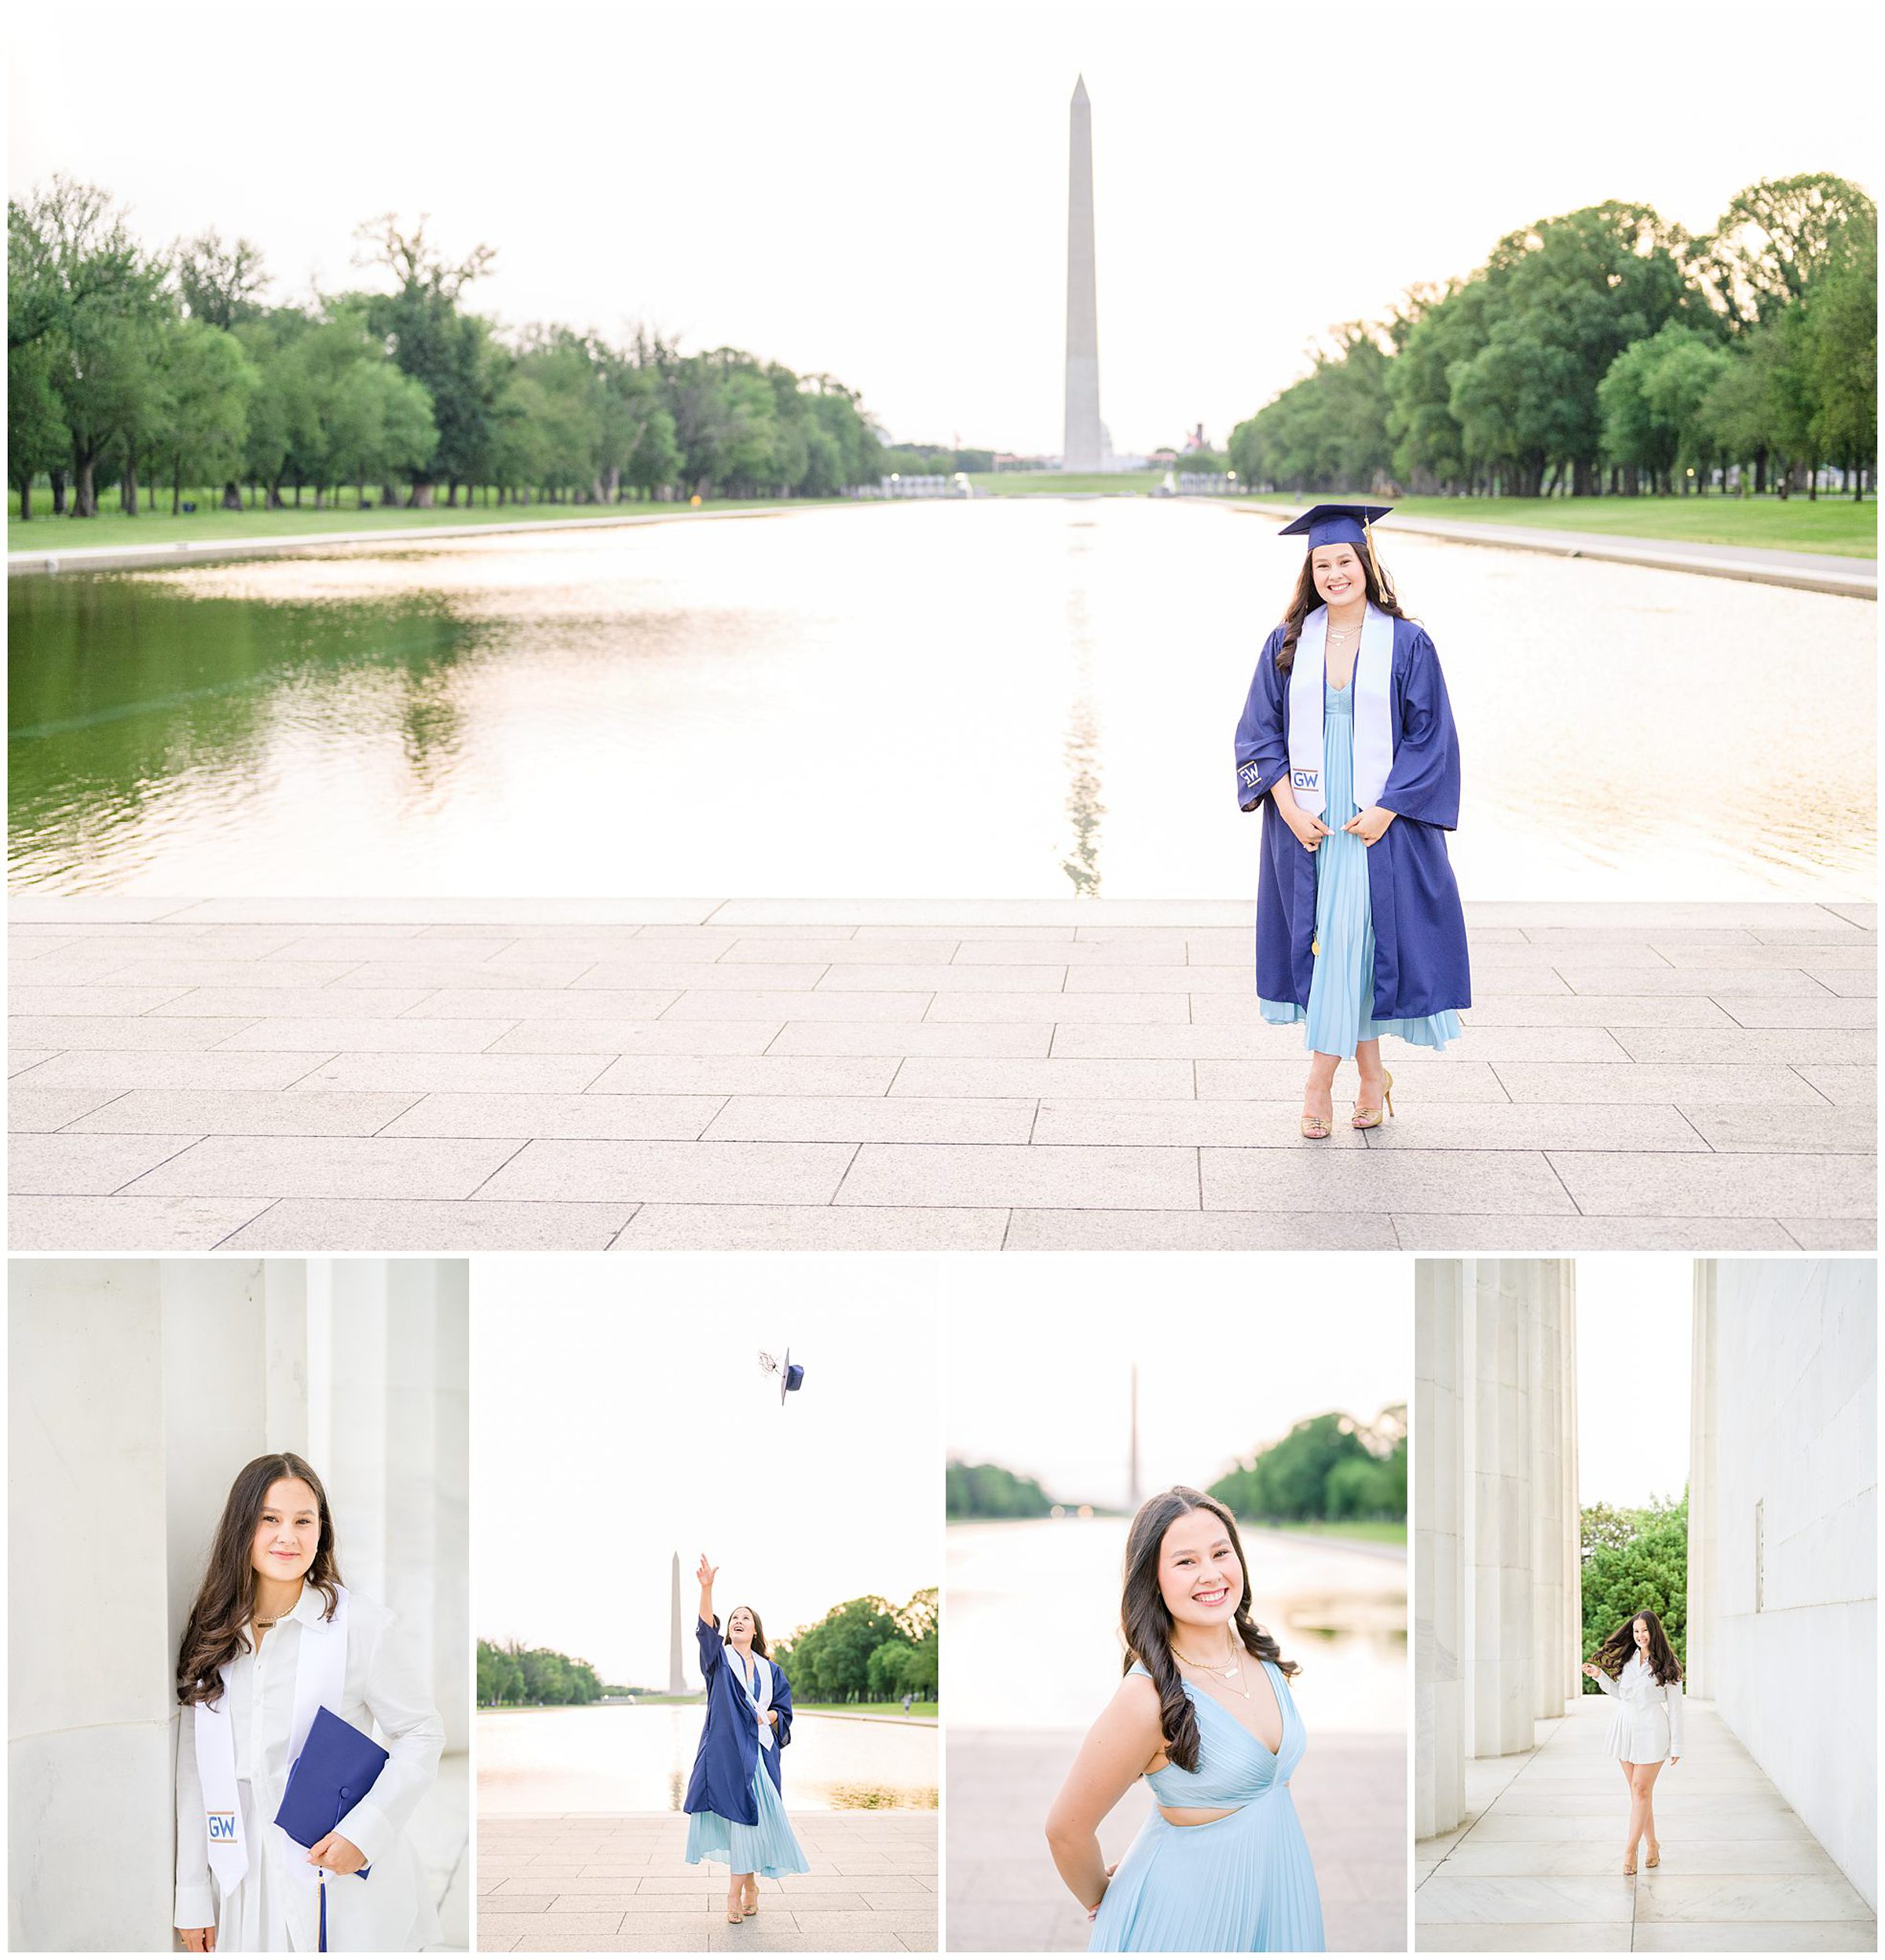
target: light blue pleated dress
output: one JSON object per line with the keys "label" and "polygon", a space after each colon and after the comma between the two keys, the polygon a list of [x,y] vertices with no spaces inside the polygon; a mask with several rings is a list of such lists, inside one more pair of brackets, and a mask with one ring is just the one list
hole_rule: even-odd
{"label": "light blue pleated dress", "polygon": [[1325,1950],[1322,1914],[1312,1861],[1290,1795],[1289,1779],[1306,1747],[1306,1736],[1282,1672],[1265,1662],[1283,1719],[1279,1747],[1274,1757],[1223,1705],[1184,1684],[1198,1717],[1200,1745],[1197,1769],[1189,1772],[1169,1764],[1146,1777],[1158,1804],[1173,1808],[1235,1808],[1227,1816],[1203,1825],[1174,1826],[1155,1809],[1122,1861],[1099,1906],[1089,1951],[1112,1952],[1319,1952]]}
{"label": "light blue pleated dress", "polygon": [[726,1863],[730,1872],[774,1878],[809,1870],[777,1790],[762,1763],[756,1768],[753,1781],[757,1822],[752,1826],[728,1819],[712,1810],[690,1813],[685,1856],[690,1864],[710,1861]]}
{"label": "light blue pleated dress", "polygon": [[1259,998],[1264,1021],[1283,1026],[1306,1021],[1305,1048],[1312,1051],[1352,1058],[1358,1042],[1391,1033],[1414,1045],[1439,1051],[1462,1033],[1454,1011],[1418,1018],[1377,1021],[1371,1017],[1376,945],[1371,921],[1367,844],[1341,827],[1360,813],[1353,795],[1353,685],[1338,691],[1325,681],[1323,754],[1326,803],[1321,819],[1331,832],[1316,849],[1316,946],[1308,1007]]}

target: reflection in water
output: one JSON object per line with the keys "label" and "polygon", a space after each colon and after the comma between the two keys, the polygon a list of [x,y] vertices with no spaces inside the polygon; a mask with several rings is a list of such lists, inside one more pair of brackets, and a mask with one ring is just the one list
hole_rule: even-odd
{"label": "reflection in water", "polygon": [[[480,1711],[478,1719],[478,1805],[484,1815],[681,1811],[703,1720],[701,1704],[696,1702]],[[788,1806],[792,1810],[935,1809],[937,1806],[937,1729],[934,1725],[805,1715],[799,1716],[783,1762]]]}
{"label": "reflection in water", "polygon": [[1092,646],[1084,594],[1077,587],[1068,594],[1067,622],[1075,682],[1071,700],[1064,752],[1067,772],[1067,811],[1073,833],[1073,845],[1062,866],[1078,895],[1097,896],[1101,890],[1099,861],[1100,820],[1106,813],[1099,797],[1098,730],[1092,698]]}
{"label": "reflection in water", "polygon": [[[461,539],[155,572],[10,580],[11,877],[17,886],[177,893],[1039,897],[1103,889],[1109,898],[1250,896],[1257,833],[1225,787],[1232,728],[1262,637],[1283,605],[1300,554],[1261,519],[1188,504],[1022,499],[817,509],[741,520]],[[1451,854],[1469,898],[1842,897],[1870,890],[1875,820],[1873,607],[1860,602],[1681,574],[1396,538],[1388,547],[1400,590],[1440,645],[1465,749],[1466,803]]]}
{"label": "reflection in water", "polygon": [[[1122,1517],[956,1523],[947,1527],[950,1720],[966,1728],[1084,1729],[1095,1717],[1120,1677],[1123,1651],[1118,1636],[1121,1572],[1129,1520]],[[1311,1731],[1393,1731],[1405,1727],[1407,1563],[1395,1548],[1370,1548],[1243,1527],[1256,1618],[1276,1634],[1285,1654],[1304,1664],[1293,1688]],[[1051,1603],[1056,1661],[1050,1670],[1017,1666],[1016,1656],[1030,1651],[1045,1603]]]}

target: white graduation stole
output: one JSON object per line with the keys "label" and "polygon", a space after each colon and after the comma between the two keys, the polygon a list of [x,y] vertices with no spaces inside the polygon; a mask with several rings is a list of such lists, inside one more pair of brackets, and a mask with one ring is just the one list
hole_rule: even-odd
{"label": "white graduation stole", "polygon": [[727,1643],[727,1653],[749,1702],[755,1713],[760,1746],[769,1749],[775,1746],[773,1728],[763,1718],[773,1700],[771,1670],[768,1662],[756,1654],[749,1655],[752,1673],[749,1678],[741,1662],[738,1651]]}
{"label": "white graduation stole", "polygon": [[[1374,806],[1385,790],[1394,753],[1390,705],[1394,625],[1390,616],[1371,604],[1367,608],[1352,678],[1354,796],[1358,810]],[[1324,660],[1327,627],[1327,608],[1318,606],[1306,615],[1298,642],[1289,686],[1289,752],[1290,786],[1298,806],[1312,814],[1323,815],[1325,803],[1323,779]]]}
{"label": "white graduation stole", "polygon": [[[251,1850],[244,1836],[236,1772],[235,1745],[225,1689],[217,1704],[196,1703],[193,1721],[194,1746],[205,1807],[209,1863],[225,1900],[247,1874]],[[347,1610],[347,1592],[340,1587],[332,1619],[301,1624],[301,1644],[296,1666],[295,1701],[289,1753],[291,1764],[303,1746],[317,1708],[324,1706],[338,1716],[344,1698]],[[318,1887],[319,1870],[307,1864],[298,1845],[291,1866],[305,1872],[308,1884]],[[265,1827],[276,1830],[271,1819]]]}

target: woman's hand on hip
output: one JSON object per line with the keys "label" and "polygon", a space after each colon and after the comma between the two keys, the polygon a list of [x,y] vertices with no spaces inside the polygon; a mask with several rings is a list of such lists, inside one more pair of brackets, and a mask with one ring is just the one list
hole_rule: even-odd
{"label": "woman's hand on hip", "polygon": [[1371,846],[1378,840],[1395,819],[1396,814],[1376,805],[1363,810],[1343,826],[1344,831],[1360,836],[1365,846]]}
{"label": "woman's hand on hip", "polygon": [[325,1836],[310,1848],[307,1857],[309,1863],[342,1875],[350,1875],[359,1871],[367,1861],[365,1855],[358,1847],[335,1831]]}
{"label": "woman's hand on hip", "polygon": [[213,1953],[215,1950],[216,1929],[213,1926],[196,1929],[179,1929],[179,1935],[186,1951],[203,1954]]}

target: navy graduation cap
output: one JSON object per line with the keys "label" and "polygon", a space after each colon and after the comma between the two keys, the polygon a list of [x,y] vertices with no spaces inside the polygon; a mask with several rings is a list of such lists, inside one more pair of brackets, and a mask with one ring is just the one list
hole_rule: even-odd
{"label": "navy graduation cap", "polygon": [[760,1351],[759,1359],[763,1372],[776,1375],[779,1377],[781,1407],[789,1392],[798,1391],[802,1388],[805,1372],[803,1366],[792,1362],[789,1347],[783,1362],[776,1361],[767,1351]]}
{"label": "navy graduation cap", "polygon": [[1360,504],[1317,504],[1286,526],[1279,536],[1306,535],[1308,549],[1345,543],[1360,547],[1368,543],[1367,527],[1390,513],[1392,507]]}

